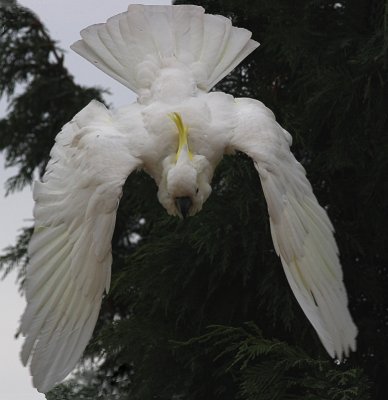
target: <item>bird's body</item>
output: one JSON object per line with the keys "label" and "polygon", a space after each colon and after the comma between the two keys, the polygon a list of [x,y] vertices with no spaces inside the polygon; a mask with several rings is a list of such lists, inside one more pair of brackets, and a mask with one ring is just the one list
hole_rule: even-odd
{"label": "bird's body", "polygon": [[93,332],[104,291],[109,289],[111,261],[111,240],[123,184],[131,172],[142,168],[153,178],[158,187],[158,199],[169,214],[184,217],[196,214],[210,195],[212,175],[223,155],[241,151],[251,157],[259,174],[268,206],[273,241],[291,287],[299,303],[331,356],[341,358],[355,347],[356,328],[347,309],[347,299],[332,226],[324,209],[319,206],[303,170],[290,151],[291,137],[276,121],[272,112],[257,100],[235,97],[221,92],[208,92],[212,87],[259,45],[250,39],[250,32],[232,26],[227,18],[205,14],[200,6],[130,6],[128,12],[111,18],[106,24],[93,25],[81,32],[83,39],[73,46],[74,50],[138,94],[137,102],[112,112],[100,103],[93,101],[77,114],[58,134],[45,175],[34,187],[35,211],[35,230],[29,246],[30,263],[27,272],[27,308],[21,320],[21,331],[27,336],[22,352],[22,361],[26,364],[30,358],[34,384],[40,391],[45,392],[62,379],[74,368]]}

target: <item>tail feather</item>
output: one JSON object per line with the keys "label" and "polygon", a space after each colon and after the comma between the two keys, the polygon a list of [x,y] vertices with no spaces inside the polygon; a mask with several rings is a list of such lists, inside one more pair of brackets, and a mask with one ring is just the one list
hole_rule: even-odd
{"label": "tail feather", "polygon": [[209,71],[213,71],[220,59],[224,50],[225,50],[231,31],[232,25],[230,20],[216,15],[209,15],[205,14],[204,19],[204,24],[203,28],[204,32],[204,37],[213,39],[203,43],[202,52],[199,60],[206,63]]}
{"label": "tail feather", "polygon": [[[227,43],[226,48],[224,48],[219,61],[209,79],[209,83],[208,84],[210,88],[212,87],[222,79],[230,72],[244,59],[259,46],[258,42],[250,40],[251,32],[245,29],[239,28],[234,28],[233,35],[231,35]],[[243,42],[247,43],[244,47],[240,47]]]}
{"label": "tail feather", "polygon": [[170,64],[172,59],[184,64],[192,70],[198,86],[203,90],[208,91],[234,68],[250,53],[260,44],[250,39],[252,33],[244,29],[233,27],[229,19],[221,16],[205,14],[202,7],[189,5],[171,6],[156,6],[130,5],[127,12],[111,17],[106,23],[93,25],[85,29],[81,33],[82,40],[73,44],[71,48],[106,73],[138,94],[143,89],[147,89],[147,82],[140,78],[144,62],[151,59],[156,62],[157,68],[161,69]]}
{"label": "tail feather", "polygon": [[174,7],[173,30],[175,33],[176,53],[179,54],[182,62],[189,64],[200,58],[204,36],[203,27],[203,17],[204,11],[202,7],[192,6],[186,6],[184,7]]}

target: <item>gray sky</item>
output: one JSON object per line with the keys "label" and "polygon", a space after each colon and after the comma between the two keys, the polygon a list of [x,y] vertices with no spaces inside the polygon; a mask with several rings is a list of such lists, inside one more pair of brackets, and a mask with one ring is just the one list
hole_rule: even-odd
{"label": "gray sky", "polygon": [[[99,1],[93,0],[20,0],[19,3],[33,10],[40,18],[49,30],[51,37],[59,42],[60,47],[66,50],[65,63],[77,82],[86,85],[97,85],[109,89],[112,95],[105,98],[116,107],[132,102],[135,97],[129,90],[109,77],[69,49],[70,44],[79,39],[79,31],[85,27],[94,23],[105,22],[110,16],[125,11],[129,3],[154,4],[168,4],[172,2],[165,0],[144,1],[114,0]],[[22,341],[14,338],[20,316],[24,308],[24,300],[19,296],[15,282],[15,273],[0,283],[0,311],[2,319],[2,324],[0,330],[0,400],[28,400],[45,399],[45,396],[37,392],[32,386],[28,370],[22,366],[19,357],[19,353]],[[32,225],[32,201],[30,188],[4,198],[4,181],[15,173],[14,169],[4,169],[4,158],[0,153],[0,250],[14,242],[19,228]],[[0,105],[0,116],[4,115],[4,101]]]}

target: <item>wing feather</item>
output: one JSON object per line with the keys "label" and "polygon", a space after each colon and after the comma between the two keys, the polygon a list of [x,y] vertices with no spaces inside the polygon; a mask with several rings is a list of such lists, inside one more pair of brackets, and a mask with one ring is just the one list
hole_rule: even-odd
{"label": "wing feather", "polygon": [[270,110],[256,100],[246,99],[237,99],[236,105],[238,122],[232,138],[232,148],[245,152],[252,158],[259,173],[269,212],[271,233],[275,249],[280,258],[287,278],[297,300],[316,331],[328,353],[332,356],[341,359],[349,354],[349,350],[355,350],[357,330],[349,313],[347,296],[336,243],[333,235],[334,229],[325,211],[319,204],[306,177],[304,168],[296,161],[289,148],[291,141],[290,135],[279,126]]}
{"label": "wing feather", "polygon": [[91,337],[99,312],[104,289],[108,290],[110,282],[111,252],[111,240],[114,228],[117,208],[123,184],[131,171],[140,166],[140,160],[131,156],[129,136],[120,132],[108,110],[100,103],[92,102],[68,123],[57,137],[43,180],[34,185],[35,215],[35,229],[29,245],[29,261],[26,283],[27,306],[21,320],[20,330],[26,336],[21,355],[24,365],[29,361],[35,387],[42,392],[46,392],[65,377],[74,367]]}

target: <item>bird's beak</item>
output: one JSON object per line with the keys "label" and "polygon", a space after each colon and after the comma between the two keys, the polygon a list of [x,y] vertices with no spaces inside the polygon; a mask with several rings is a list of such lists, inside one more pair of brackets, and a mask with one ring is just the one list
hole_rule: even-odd
{"label": "bird's beak", "polygon": [[178,210],[181,214],[183,218],[186,218],[190,209],[192,205],[192,201],[190,197],[177,197],[175,200],[175,204]]}

